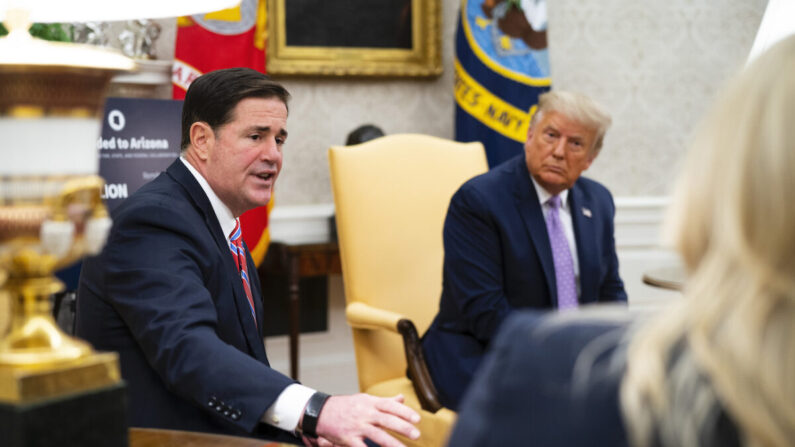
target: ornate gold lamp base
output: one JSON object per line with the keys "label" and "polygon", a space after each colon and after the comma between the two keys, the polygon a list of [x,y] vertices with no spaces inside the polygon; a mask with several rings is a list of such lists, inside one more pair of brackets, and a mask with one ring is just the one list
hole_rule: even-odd
{"label": "ornate gold lamp base", "polygon": [[[103,94],[112,75],[135,66],[127,58],[94,48],[37,41],[27,35],[27,17],[19,11],[6,14],[7,37],[0,38],[0,134],[9,137],[0,174],[0,291],[11,303],[10,330],[0,327],[0,447],[57,446],[103,447],[127,445],[126,398],[116,353],[97,353],[86,343],[69,336],[59,329],[51,314],[50,297],[64,288],[52,272],[101,249],[110,226],[110,220],[100,198],[103,181],[95,175],[98,160],[94,144],[98,118],[103,106]],[[58,140],[42,141],[41,133],[58,134]]]}
{"label": "ornate gold lamp base", "polygon": [[[50,315],[45,312],[14,317],[14,329],[0,344],[0,445],[9,447],[52,446],[127,446],[126,389],[120,378],[117,353],[94,353],[88,345],[61,332]],[[47,296],[36,295],[36,302],[15,297],[16,308],[32,308],[47,304]],[[39,283],[47,283],[43,278]]]}
{"label": "ornate gold lamp base", "polygon": [[56,324],[50,313],[49,296],[60,291],[64,287],[55,277],[41,277],[21,280],[11,278],[4,287],[14,304],[11,332],[0,341],[0,402],[26,402],[72,394],[94,388],[118,384],[120,380],[117,355],[113,353],[97,353],[86,343],[65,334]]}
{"label": "ornate gold lamp base", "polygon": [[127,446],[126,403],[125,387],[120,377],[117,353],[95,353],[88,344],[65,334],[59,329],[50,313],[49,296],[62,289],[62,285],[55,277],[48,276],[20,279],[12,276],[4,285],[4,292],[10,295],[14,306],[11,331],[0,343],[0,445],[11,447],[32,446]]}

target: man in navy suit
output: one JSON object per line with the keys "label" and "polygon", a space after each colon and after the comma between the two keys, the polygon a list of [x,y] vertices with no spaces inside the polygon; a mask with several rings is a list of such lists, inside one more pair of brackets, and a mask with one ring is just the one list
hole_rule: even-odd
{"label": "man in navy suit", "polygon": [[614,241],[614,203],[608,190],[599,183],[579,176],[592,163],[600,151],[605,133],[611,122],[610,116],[586,96],[570,92],[554,91],[540,96],[538,109],[531,121],[524,153],[465,183],[451,199],[444,227],[444,247],[443,288],[439,312],[423,338],[424,355],[442,404],[455,410],[493,337],[508,314],[518,308],[570,309],[587,303],[628,300],[619,273]]}
{"label": "man in navy suit", "polygon": [[263,343],[263,310],[256,268],[240,238],[238,216],[249,209],[267,204],[282,163],[282,148],[287,136],[287,90],[255,70],[241,68],[209,72],[191,83],[183,107],[181,156],[164,173],[130,197],[114,213],[114,225],[102,254],[85,262],[79,286],[77,306],[77,333],[100,350],[118,351],[122,375],[129,387],[130,424],[138,426],[249,435],[306,445],[361,445],[366,437],[385,446],[403,445],[383,430],[387,428],[414,439],[420,434],[413,425],[420,417],[402,403],[402,397],[387,399],[365,395],[329,396],[299,384],[270,368]]}
{"label": "man in navy suit", "polygon": [[517,311],[507,318],[497,335],[461,405],[458,419],[447,445],[451,447],[508,447],[534,445],[547,447],[594,446],[623,447],[629,445],[619,400],[621,382],[626,369],[627,336],[632,321],[627,313],[607,310],[604,314],[583,312],[577,317],[533,311]]}

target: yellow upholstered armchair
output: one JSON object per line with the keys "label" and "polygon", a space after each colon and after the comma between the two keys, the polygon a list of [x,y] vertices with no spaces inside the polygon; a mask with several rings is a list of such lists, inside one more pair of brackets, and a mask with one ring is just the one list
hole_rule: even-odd
{"label": "yellow upholstered armchair", "polygon": [[408,445],[435,446],[443,444],[455,419],[455,413],[441,406],[424,362],[418,335],[425,331],[436,314],[441,291],[443,254],[442,229],[449,201],[455,191],[468,179],[487,170],[486,156],[481,143],[460,143],[429,136],[407,134],[382,137],[359,145],[334,147],[329,150],[330,171],[336,209],[337,228],[347,304],[346,315],[353,332],[359,381],[361,391],[380,396],[393,396],[400,393],[406,396],[406,403],[420,412],[422,437],[417,441],[401,440]]}

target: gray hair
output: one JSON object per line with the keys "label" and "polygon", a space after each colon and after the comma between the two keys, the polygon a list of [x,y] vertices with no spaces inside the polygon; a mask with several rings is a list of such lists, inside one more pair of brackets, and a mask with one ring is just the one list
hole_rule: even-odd
{"label": "gray hair", "polygon": [[588,96],[580,93],[568,91],[550,91],[539,96],[538,107],[530,122],[531,128],[537,124],[547,112],[557,112],[575,121],[596,131],[595,139],[592,148],[594,155],[598,154],[602,147],[605,134],[612,123],[612,119],[607,111]]}

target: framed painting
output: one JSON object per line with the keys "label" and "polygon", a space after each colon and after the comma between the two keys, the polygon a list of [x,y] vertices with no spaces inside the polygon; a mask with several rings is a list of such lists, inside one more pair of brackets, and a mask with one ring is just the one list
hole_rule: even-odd
{"label": "framed painting", "polygon": [[266,60],[268,74],[278,75],[374,76],[427,77],[438,76],[442,71],[440,48],[440,0],[268,0],[268,43]]}

